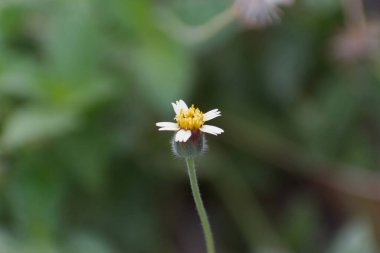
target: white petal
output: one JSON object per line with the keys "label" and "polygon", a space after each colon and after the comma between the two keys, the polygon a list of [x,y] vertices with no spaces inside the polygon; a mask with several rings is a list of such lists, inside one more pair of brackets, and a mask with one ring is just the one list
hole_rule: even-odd
{"label": "white petal", "polygon": [[221,116],[221,114],[219,113],[213,113],[215,114],[211,114],[204,117],[204,121],[209,121],[217,117]]}
{"label": "white petal", "polygon": [[157,129],[160,131],[178,131],[180,129],[177,125],[177,127],[164,127]]}
{"label": "white petal", "polygon": [[176,114],[176,115],[179,114],[180,110],[179,105],[178,107],[177,103],[171,103]]}
{"label": "white petal", "polygon": [[178,131],[175,136],[175,141],[178,142],[182,140],[182,135],[184,134],[184,130],[182,129]]}
{"label": "white petal", "polygon": [[180,129],[178,125],[176,123],[170,122],[159,122],[155,124],[157,125],[155,126],[161,127],[157,130],[162,131],[176,131]]}
{"label": "white petal", "polygon": [[208,125],[204,125],[199,129],[203,132],[211,134],[216,135],[223,133],[225,131],[222,129],[214,126]]}
{"label": "white petal", "polygon": [[177,126],[173,127],[162,127],[157,130],[161,131],[178,131],[180,128]]}
{"label": "white petal", "polygon": [[156,126],[160,127],[175,126],[173,125],[177,126],[177,124],[172,122],[159,122],[155,124],[157,125]]}
{"label": "white petal", "polygon": [[175,137],[175,141],[178,142],[186,142],[191,136],[191,132],[190,130],[186,130],[182,129],[178,131]]}
{"label": "white petal", "polygon": [[178,102],[177,100],[177,105],[180,111],[180,109],[183,109],[185,111],[189,110],[188,109],[188,106],[186,104],[183,100],[179,100]]}
{"label": "white petal", "polygon": [[192,134],[193,133],[189,130],[187,130],[185,135],[183,139],[183,142],[187,142],[191,136]]}
{"label": "white petal", "polygon": [[218,109],[215,109],[211,110],[204,114],[207,114],[217,112],[220,110]]}
{"label": "white petal", "polygon": [[204,120],[207,121],[208,121],[217,117],[221,116],[221,112],[217,109],[214,109],[204,114]]}

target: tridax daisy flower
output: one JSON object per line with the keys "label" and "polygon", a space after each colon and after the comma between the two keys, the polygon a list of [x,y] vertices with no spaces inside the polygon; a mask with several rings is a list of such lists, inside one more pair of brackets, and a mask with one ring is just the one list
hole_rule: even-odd
{"label": "tridax daisy flower", "polygon": [[179,100],[172,104],[174,110],[176,114],[175,121],[176,119],[176,123],[172,122],[159,122],[155,125],[159,127],[158,131],[177,131],[175,138],[175,142],[187,142],[192,136],[195,138],[199,136],[201,132],[216,135],[220,134],[224,132],[222,129],[215,126],[207,125],[203,124],[206,122],[217,117],[221,116],[221,112],[217,109],[214,109],[206,113],[203,113],[197,108],[193,105],[189,108],[183,100]]}
{"label": "tridax daisy flower", "polygon": [[194,158],[199,155],[202,154],[206,147],[204,133],[209,133],[215,135],[223,133],[224,131],[217,127],[204,124],[205,122],[215,118],[221,116],[221,112],[217,109],[212,110],[204,114],[197,108],[193,105],[189,108],[183,100],[179,100],[172,104],[176,115],[175,117],[176,123],[172,122],[159,122],[155,125],[159,127],[159,131],[177,131],[172,141],[172,146],[174,154],[185,159],[187,167],[191,187],[196,207],[201,223],[206,245],[207,253],[215,253],[215,246],[211,228],[201,196],[196,173]]}

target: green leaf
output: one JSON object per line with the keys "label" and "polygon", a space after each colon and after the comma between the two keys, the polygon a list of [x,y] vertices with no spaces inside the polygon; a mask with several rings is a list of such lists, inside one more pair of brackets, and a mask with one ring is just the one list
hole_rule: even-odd
{"label": "green leaf", "polygon": [[78,122],[74,114],[68,111],[64,111],[39,108],[29,108],[27,109],[21,109],[13,113],[5,124],[3,133],[0,140],[1,147],[7,149],[11,149],[19,147],[40,141],[60,136],[75,128],[77,126]]}
{"label": "green leaf", "polygon": [[0,94],[20,98],[33,98],[38,97],[42,94],[39,86],[37,82],[37,74],[35,68],[35,62],[28,61],[19,59],[19,60],[11,63],[7,63],[4,70],[0,72]]}
{"label": "green leaf", "polygon": [[334,11],[339,10],[337,9],[341,8],[341,2],[338,0],[321,0],[317,1],[311,0],[304,0],[304,2],[303,4],[313,10],[321,12]]}
{"label": "green leaf", "polygon": [[74,80],[88,77],[88,75],[94,74],[99,55],[101,37],[98,32],[94,17],[91,12],[91,6],[88,1],[73,2],[69,1],[67,2],[62,2],[58,5],[60,8],[53,8],[50,18],[48,36],[45,44],[48,58],[51,65],[52,71],[70,80]]}
{"label": "green leaf", "polygon": [[184,48],[169,40],[160,41],[160,38],[152,38],[153,41],[144,43],[131,52],[129,63],[136,76],[140,90],[145,98],[154,106],[163,110],[167,109],[169,103],[185,96],[189,91],[189,84],[191,76],[191,61]]}
{"label": "green leaf", "polygon": [[100,238],[81,233],[80,234],[76,233],[78,234],[72,234],[72,235],[67,244],[66,249],[64,252],[77,253],[110,253],[115,252]]}
{"label": "green leaf", "polygon": [[6,231],[0,230],[0,252],[9,253],[16,253],[16,251],[14,247],[15,243],[14,239],[9,235]]}
{"label": "green leaf", "polygon": [[15,162],[14,173],[10,179],[10,183],[7,190],[7,196],[14,219],[15,225],[19,234],[32,241],[45,241],[48,245],[58,228],[60,221],[60,210],[64,183],[61,172],[52,161],[47,158],[36,156],[37,152],[31,152],[27,155],[19,156],[19,161]]}
{"label": "green leaf", "polygon": [[208,1],[200,0],[173,0],[173,5],[179,16],[187,23],[195,25],[200,25],[205,22],[206,22],[219,13],[230,7],[232,1],[228,0],[206,0]]}

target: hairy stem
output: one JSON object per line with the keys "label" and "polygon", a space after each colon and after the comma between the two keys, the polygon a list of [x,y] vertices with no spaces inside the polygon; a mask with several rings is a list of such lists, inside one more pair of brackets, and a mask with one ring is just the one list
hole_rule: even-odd
{"label": "hairy stem", "polygon": [[191,187],[197,211],[200,218],[201,223],[205,239],[207,251],[207,253],[215,253],[215,249],[213,237],[210,225],[204,205],[201,196],[198,184],[195,167],[193,157],[187,157],[186,160]]}

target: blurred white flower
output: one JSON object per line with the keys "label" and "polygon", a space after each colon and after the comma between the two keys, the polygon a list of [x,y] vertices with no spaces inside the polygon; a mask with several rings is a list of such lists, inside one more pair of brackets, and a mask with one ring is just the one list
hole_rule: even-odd
{"label": "blurred white flower", "polygon": [[379,57],[380,51],[380,22],[369,22],[365,27],[359,26],[349,26],[340,32],[332,39],[330,49],[331,47],[332,54],[335,59],[347,63],[355,63],[361,60],[371,59]]}
{"label": "blurred white flower", "polygon": [[215,118],[221,116],[221,112],[217,109],[214,109],[204,114],[197,108],[193,105],[189,108],[183,100],[179,100],[172,104],[174,110],[176,114],[175,121],[176,119],[176,123],[172,122],[159,122],[155,125],[159,127],[158,131],[176,131],[175,142],[187,142],[192,135],[198,137],[201,132],[217,135],[225,132],[220,128],[213,126],[204,124],[205,122]]}
{"label": "blurred white flower", "polygon": [[237,17],[244,23],[250,26],[257,27],[262,27],[273,23],[279,21],[279,6],[284,5],[290,5],[294,3],[294,0],[235,0],[234,7]]}

